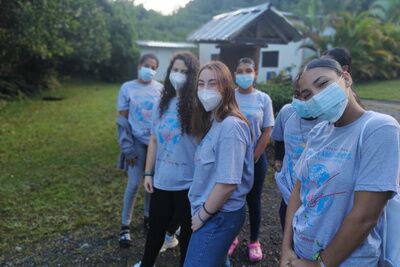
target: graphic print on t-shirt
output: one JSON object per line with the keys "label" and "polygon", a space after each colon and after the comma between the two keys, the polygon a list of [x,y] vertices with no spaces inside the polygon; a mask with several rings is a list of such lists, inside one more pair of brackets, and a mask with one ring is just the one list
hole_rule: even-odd
{"label": "graphic print on t-shirt", "polygon": [[134,110],[134,114],[135,114],[137,119],[142,122],[148,122],[151,120],[151,116],[154,103],[154,100],[143,100],[141,101],[134,101],[137,103],[135,103],[133,108]]}
{"label": "graphic print on t-shirt", "polygon": [[[167,113],[163,115],[166,116],[164,120],[161,120],[159,125],[158,126],[157,138],[161,144],[170,144],[174,145],[178,143],[181,137],[180,124],[177,120],[171,117],[168,117],[172,114],[168,114]],[[171,113],[173,112],[168,112]]]}
{"label": "graphic print on t-shirt", "polygon": [[[323,216],[325,212],[331,208],[336,197],[339,197],[344,194],[349,193],[338,186],[341,182],[335,180],[343,178],[339,170],[343,168],[343,164],[351,159],[351,154],[347,149],[333,146],[329,146],[321,151],[316,152],[308,150],[307,154],[311,157],[301,163],[306,167],[302,169],[304,171],[300,178],[302,186],[301,195],[303,212],[302,216],[297,217],[299,225],[307,226],[308,231],[300,232],[298,237],[307,242],[313,243],[317,245],[319,241],[312,238],[315,234],[314,232],[321,226],[314,224],[319,220],[316,218]],[[337,185],[332,187],[331,183]]]}

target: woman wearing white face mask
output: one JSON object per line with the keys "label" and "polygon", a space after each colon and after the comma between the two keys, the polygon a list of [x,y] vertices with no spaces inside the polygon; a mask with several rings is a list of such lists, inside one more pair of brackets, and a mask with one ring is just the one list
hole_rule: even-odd
{"label": "woman wearing white face mask", "polygon": [[188,191],[193,179],[194,161],[194,155],[197,144],[195,139],[191,134],[190,117],[192,113],[192,104],[196,88],[196,80],[199,67],[198,60],[191,52],[180,52],[173,57],[168,68],[161,100],[155,107],[153,111],[151,135],[146,160],[144,178],[144,185],[146,192],[151,193],[150,208],[150,227],[147,235],[144,255],[141,261],[134,266],[153,267],[163,243],[166,231],[175,215],[181,227],[179,239],[181,265],[183,265],[189,240],[191,235],[191,223],[190,204],[188,198]]}
{"label": "woman wearing white face mask", "polygon": [[[254,61],[250,58],[243,58],[238,61],[235,74],[235,81],[238,86],[235,90],[235,96],[241,111],[244,113],[250,124],[254,138],[254,185],[246,198],[249,211],[250,233],[250,241],[248,244],[248,254],[249,260],[253,262],[260,261],[263,256],[260,243],[258,240],[261,217],[261,196],[268,165],[265,150],[270,141],[270,136],[271,130],[274,124],[274,118],[272,102],[268,95],[258,90],[254,86],[255,80],[257,76],[257,71]],[[232,254],[238,243],[238,239],[236,237],[229,250],[229,255]]]}
{"label": "woman wearing white face mask", "polygon": [[233,81],[229,69],[222,63],[217,61],[207,64],[201,68],[198,81],[198,89],[192,119],[192,130],[194,135],[201,140],[195,155],[195,168],[192,186],[189,191],[192,213],[192,228],[193,232],[186,257],[185,266],[209,266],[222,266],[226,260],[229,247],[235,237],[239,232],[245,220],[245,199],[253,183],[253,150],[250,129],[247,119],[240,111],[235,98]]}
{"label": "woman wearing white face mask", "polygon": [[288,204],[281,257],[281,266],[378,266],[381,241],[376,225],[388,200],[397,192],[399,187],[400,161],[399,124],[390,116],[370,111],[365,111],[357,102],[351,90],[352,80],[350,74],[342,70],[336,61],[329,59],[318,59],[310,62],[295,82],[295,86],[298,90],[298,104],[307,116],[323,118],[325,121],[317,125],[310,131],[306,147],[295,167],[294,173],[296,181]]}

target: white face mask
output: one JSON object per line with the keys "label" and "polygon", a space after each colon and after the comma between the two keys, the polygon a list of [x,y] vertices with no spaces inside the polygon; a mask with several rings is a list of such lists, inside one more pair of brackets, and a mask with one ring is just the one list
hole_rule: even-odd
{"label": "white face mask", "polygon": [[213,89],[209,89],[205,88],[197,91],[197,93],[198,97],[204,108],[207,112],[214,110],[220,103],[222,99],[222,98],[221,94],[217,91]]}
{"label": "white face mask", "polygon": [[184,88],[183,87],[187,79],[187,75],[179,72],[171,72],[169,76],[170,81],[172,85],[176,91],[179,91]]}

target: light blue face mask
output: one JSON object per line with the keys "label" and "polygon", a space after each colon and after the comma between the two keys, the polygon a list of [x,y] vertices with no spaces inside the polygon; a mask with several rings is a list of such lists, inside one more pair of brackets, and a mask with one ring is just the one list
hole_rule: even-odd
{"label": "light blue face mask", "polygon": [[312,117],[319,118],[323,120],[326,120],[332,123],[336,122],[343,114],[348,102],[348,97],[345,92],[340,86],[337,82],[333,82],[320,92],[305,102],[305,107]]}
{"label": "light blue face mask", "polygon": [[144,81],[146,82],[150,82],[154,77],[156,73],[156,71],[150,68],[145,67],[141,66],[139,70],[139,78]]}
{"label": "light blue face mask", "polygon": [[291,105],[295,110],[298,115],[302,118],[311,118],[311,116],[306,107],[305,101],[302,101],[298,99],[294,98],[293,97]]}
{"label": "light blue face mask", "polygon": [[235,77],[235,81],[238,86],[243,89],[246,90],[250,88],[254,81],[254,75],[250,73],[251,74],[236,74]]}

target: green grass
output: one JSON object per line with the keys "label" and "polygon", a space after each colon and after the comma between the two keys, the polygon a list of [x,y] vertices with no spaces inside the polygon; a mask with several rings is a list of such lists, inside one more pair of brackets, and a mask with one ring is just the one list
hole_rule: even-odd
{"label": "green grass", "polygon": [[381,81],[364,83],[355,85],[355,89],[357,93],[361,98],[366,99],[380,100],[395,101],[400,101],[400,80],[392,80],[388,81]]}
{"label": "green grass", "polygon": [[116,161],[118,153],[115,122],[116,108],[116,100],[119,84],[80,84],[68,83],[57,93],[67,97],[62,101],[43,101],[39,99],[27,100],[19,102],[1,103],[0,112],[0,251],[9,251],[19,246],[29,250],[29,244],[86,226],[90,226],[117,231],[124,188],[126,181],[122,172],[116,170]]}

